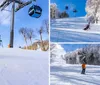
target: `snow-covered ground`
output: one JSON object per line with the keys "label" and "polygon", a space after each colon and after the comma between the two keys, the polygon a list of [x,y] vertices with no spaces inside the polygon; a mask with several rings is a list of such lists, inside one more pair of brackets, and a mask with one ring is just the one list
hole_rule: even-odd
{"label": "snow-covered ground", "polygon": [[[54,51],[54,52],[56,56],[55,57],[51,57],[53,58],[53,62],[51,62],[50,67],[50,85],[100,85],[100,66],[98,65],[87,65],[86,68],[87,66],[86,71],[86,75],[81,74],[81,69],[82,71],[81,66],[81,64],[66,64],[66,61],[62,59],[65,59],[60,56],[66,52],[61,45],[57,45],[52,51]],[[74,50],[73,52],[75,52]]]}
{"label": "snow-covered ground", "polygon": [[2,48],[4,49],[0,49],[0,85],[49,85],[48,83],[49,77],[49,73],[48,68],[49,70],[48,59],[49,59],[48,52],[39,51],[35,51],[27,50],[18,49]]}
{"label": "snow-covered ground", "polygon": [[51,41],[54,42],[100,42],[100,24],[91,24],[90,29],[88,30],[83,30],[86,26],[87,25],[87,21],[86,21],[85,17],[79,17],[77,18],[72,18],[58,19],[51,20]]}
{"label": "snow-covered ground", "polygon": [[81,72],[81,65],[78,65],[64,64],[63,65],[61,64],[56,63],[58,64],[53,63],[55,64],[51,64],[51,77],[50,75],[51,80],[51,84],[49,85],[100,85],[100,66],[88,65],[87,66],[86,71],[86,75],[82,75]]}

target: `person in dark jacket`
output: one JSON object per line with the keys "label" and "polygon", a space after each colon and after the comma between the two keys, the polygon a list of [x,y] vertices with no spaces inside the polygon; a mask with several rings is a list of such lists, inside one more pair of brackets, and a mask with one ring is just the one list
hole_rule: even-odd
{"label": "person in dark jacket", "polygon": [[86,66],[86,58],[85,55],[82,59],[83,63],[82,61],[82,70],[81,74],[85,74]]}
{"label": "person in dark jacket", "polygon": [[84,29],[85,30],[91,29],[90,28],[90,21]]}

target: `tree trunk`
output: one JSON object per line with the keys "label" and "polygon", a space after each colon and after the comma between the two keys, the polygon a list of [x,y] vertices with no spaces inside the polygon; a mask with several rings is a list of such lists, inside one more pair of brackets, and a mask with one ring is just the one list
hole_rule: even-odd
{"label": "tree trunk", "polygon": [[31,49],[33,49],[32,40],[30,37],[31,47]]}
{"label": "tree trunk", "polygon": [[26,37],[24,37],[26,45],[26,49],[28,49],[28,47]]}
{"label": "tree trunk", "polygon": [[95,22],[96,24],[96,19],[97,15],[96,17],[98,11],[99,5],[100,4],[99,0],[98,0],[96,6],[94,14]]}
{"label": "tree trunk", "polygon": [[40,38],[42,42],[42,34],[40,32]]}
{"label": "tree trunk", "polygon": [[44,42],[43,44],[42,35],[40,32],[40,37],[42,46],[41,49],[43,47],[44,52],[45,51]]}

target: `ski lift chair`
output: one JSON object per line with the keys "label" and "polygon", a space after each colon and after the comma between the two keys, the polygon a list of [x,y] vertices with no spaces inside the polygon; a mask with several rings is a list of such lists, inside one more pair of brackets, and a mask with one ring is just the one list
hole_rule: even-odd
{"label": "ski lift chair", "polygon": [[30,7],[28,12],[31,17],[39,18],[40,17],[42,13],[42,8],[41,10],[40,6],[34,5]]}

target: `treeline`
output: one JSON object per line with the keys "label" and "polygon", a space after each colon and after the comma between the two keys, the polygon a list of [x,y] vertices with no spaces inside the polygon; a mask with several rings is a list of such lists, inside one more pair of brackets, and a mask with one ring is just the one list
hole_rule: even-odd
{"label": "treeline", "polygon": [[86,63],[90,65],[100,65],[100,45],[87,45],[89,46],[85,46],[84,48],[76,50],[76,51],[66,53],[63,57],[62,55],[62,59],[63,59],[67,62],[65,63],[74,64],[78,64],[83,62],[82,59],[84,56],[86,59]]}
{"label": "treeline", "polygon": [[70,16],[69,12],[73,12],[74,17],[76,17],[76,14],[78,11],[75,7],[65,6],[65,11],[59,13],[58,17],[61,18],[65,18],[70,17]]}

